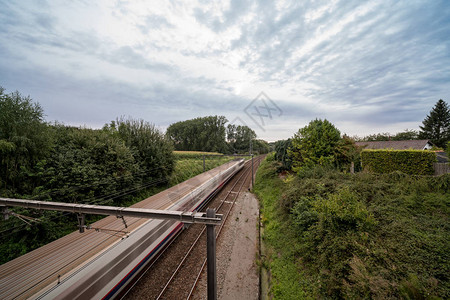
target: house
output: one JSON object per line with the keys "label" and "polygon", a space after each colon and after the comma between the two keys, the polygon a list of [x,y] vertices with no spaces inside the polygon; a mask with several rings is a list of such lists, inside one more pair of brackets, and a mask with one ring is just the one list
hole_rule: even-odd
{"label": "house", "polygon": [[403,140],[399,141],[379,141],[357,142],[354,144],[365,149],[377,149],[375,150],[383,149],[406,150],[410,149],[417,150],[427,150],[431,149],[434,145],[431,141],[427,140]]}

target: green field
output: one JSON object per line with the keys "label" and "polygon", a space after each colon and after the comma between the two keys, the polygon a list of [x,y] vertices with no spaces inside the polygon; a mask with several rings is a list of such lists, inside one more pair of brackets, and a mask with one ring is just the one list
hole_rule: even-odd
{"label": "green field", "polygon": [[[177,156],[175,164],[175,169],[170,179],[170,185],[174,185],[184,181],[197,175],[203,172],[203,156],[199,157],[194,155],[191,159],[184,154],[181,156]],[[233,157],[229,156],[218,157],[205,157],[205,167],[206,171],[214,168],[234,159]]]}
{"label": "green field", "polygon": [[299,175],[280,176],[277,172],[279,164],[273,161],[264,161],[259,168],[256,177],[255,191],[260,200],[263,229],[262,237],[266,252],[261,264],[270,274],[270,295],[277,299],[450,299],[450,225],[449,221],[450,205],[450,174],[438,177],[424,176],[411,176],[399,173],[381,175],[367,174],[345,174],[332,170],[317,168]]}

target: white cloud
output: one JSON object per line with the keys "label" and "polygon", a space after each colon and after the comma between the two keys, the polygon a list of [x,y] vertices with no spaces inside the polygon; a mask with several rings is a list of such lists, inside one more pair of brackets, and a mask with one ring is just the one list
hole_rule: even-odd
{"label": "white cloud", "polygon": [[[285,115],[259,134],[266,139],[286,138],[316,117],[328,118],[350,134],[361,134],[417,127],[437,100],[448,97],[450,90],[450,8],[438,3],[399,1],[394,4],[382,0],[365,2],[355,1],[309,2],[281,1],[269,2],[223,1],[164,1],[122,1],[117,3],[104,0],[99,2],[39,3],[27,1],[2,3],[0,14],[0,84],[9,90],[19,89],[40,101],[51,117],[63,121],[99,124],[120,114],[148,116],[150,121],[162,126],[178,120],[208,114],[238,115],[247,104],[263,90],[285,110]],[[97,119],[98,114],[82,114],[83,109],[61,110],[75,100],[98,109],[110,102],[108,109]]]}

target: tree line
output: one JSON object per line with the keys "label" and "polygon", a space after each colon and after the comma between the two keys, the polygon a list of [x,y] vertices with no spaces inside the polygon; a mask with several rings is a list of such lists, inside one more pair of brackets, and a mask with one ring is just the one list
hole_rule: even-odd
{"label": "tree line", "polygon": [[249,153],[251,150],[256,153],[268,153],[270,149],[268,143],[262,140],[258,139],[256,133],[249,126],[231,124],[225,125],[229,121],[223,116],[207,116],[178,122],[171,124],[167,129],[166,134],[173,143],[176,150],[183,151],[198,151],[217,152],[229,154],[238,154]]}
{"label": "tree line", "polygon": [[[44,121],[44,109],[38,104],[16,92],[7,94],[0,87],[0,197],[17,198],[63,202],[111,205],[125,205],[138,192],[159,184],[165,184],[173,170],[175,161],[172,142],[153,125],[142,120],[119,118],[106,125],[101,129],[78,128],[56,123],[51,124]],[[14,212],[41,219],[33,226],[25,225],[16,217],[0,223],[0,263],[12,259],[74,230],[75,219],[72,214],[67,215],[59,212],[40,212],[17,208]]]}

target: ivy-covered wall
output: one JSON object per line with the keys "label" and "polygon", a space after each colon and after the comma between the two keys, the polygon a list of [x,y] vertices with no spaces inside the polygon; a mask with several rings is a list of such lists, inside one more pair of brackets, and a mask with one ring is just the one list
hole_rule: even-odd
{"label": "ivy-covered wall", "polygon": [[433,163],[436,162],[436,154],[433,152],[425,150],[392,150],[363,150],[361,153],[362,168],[374,173],[388,173],[396,171],[400,171],[407,174],[416,175],[434,175]]}

